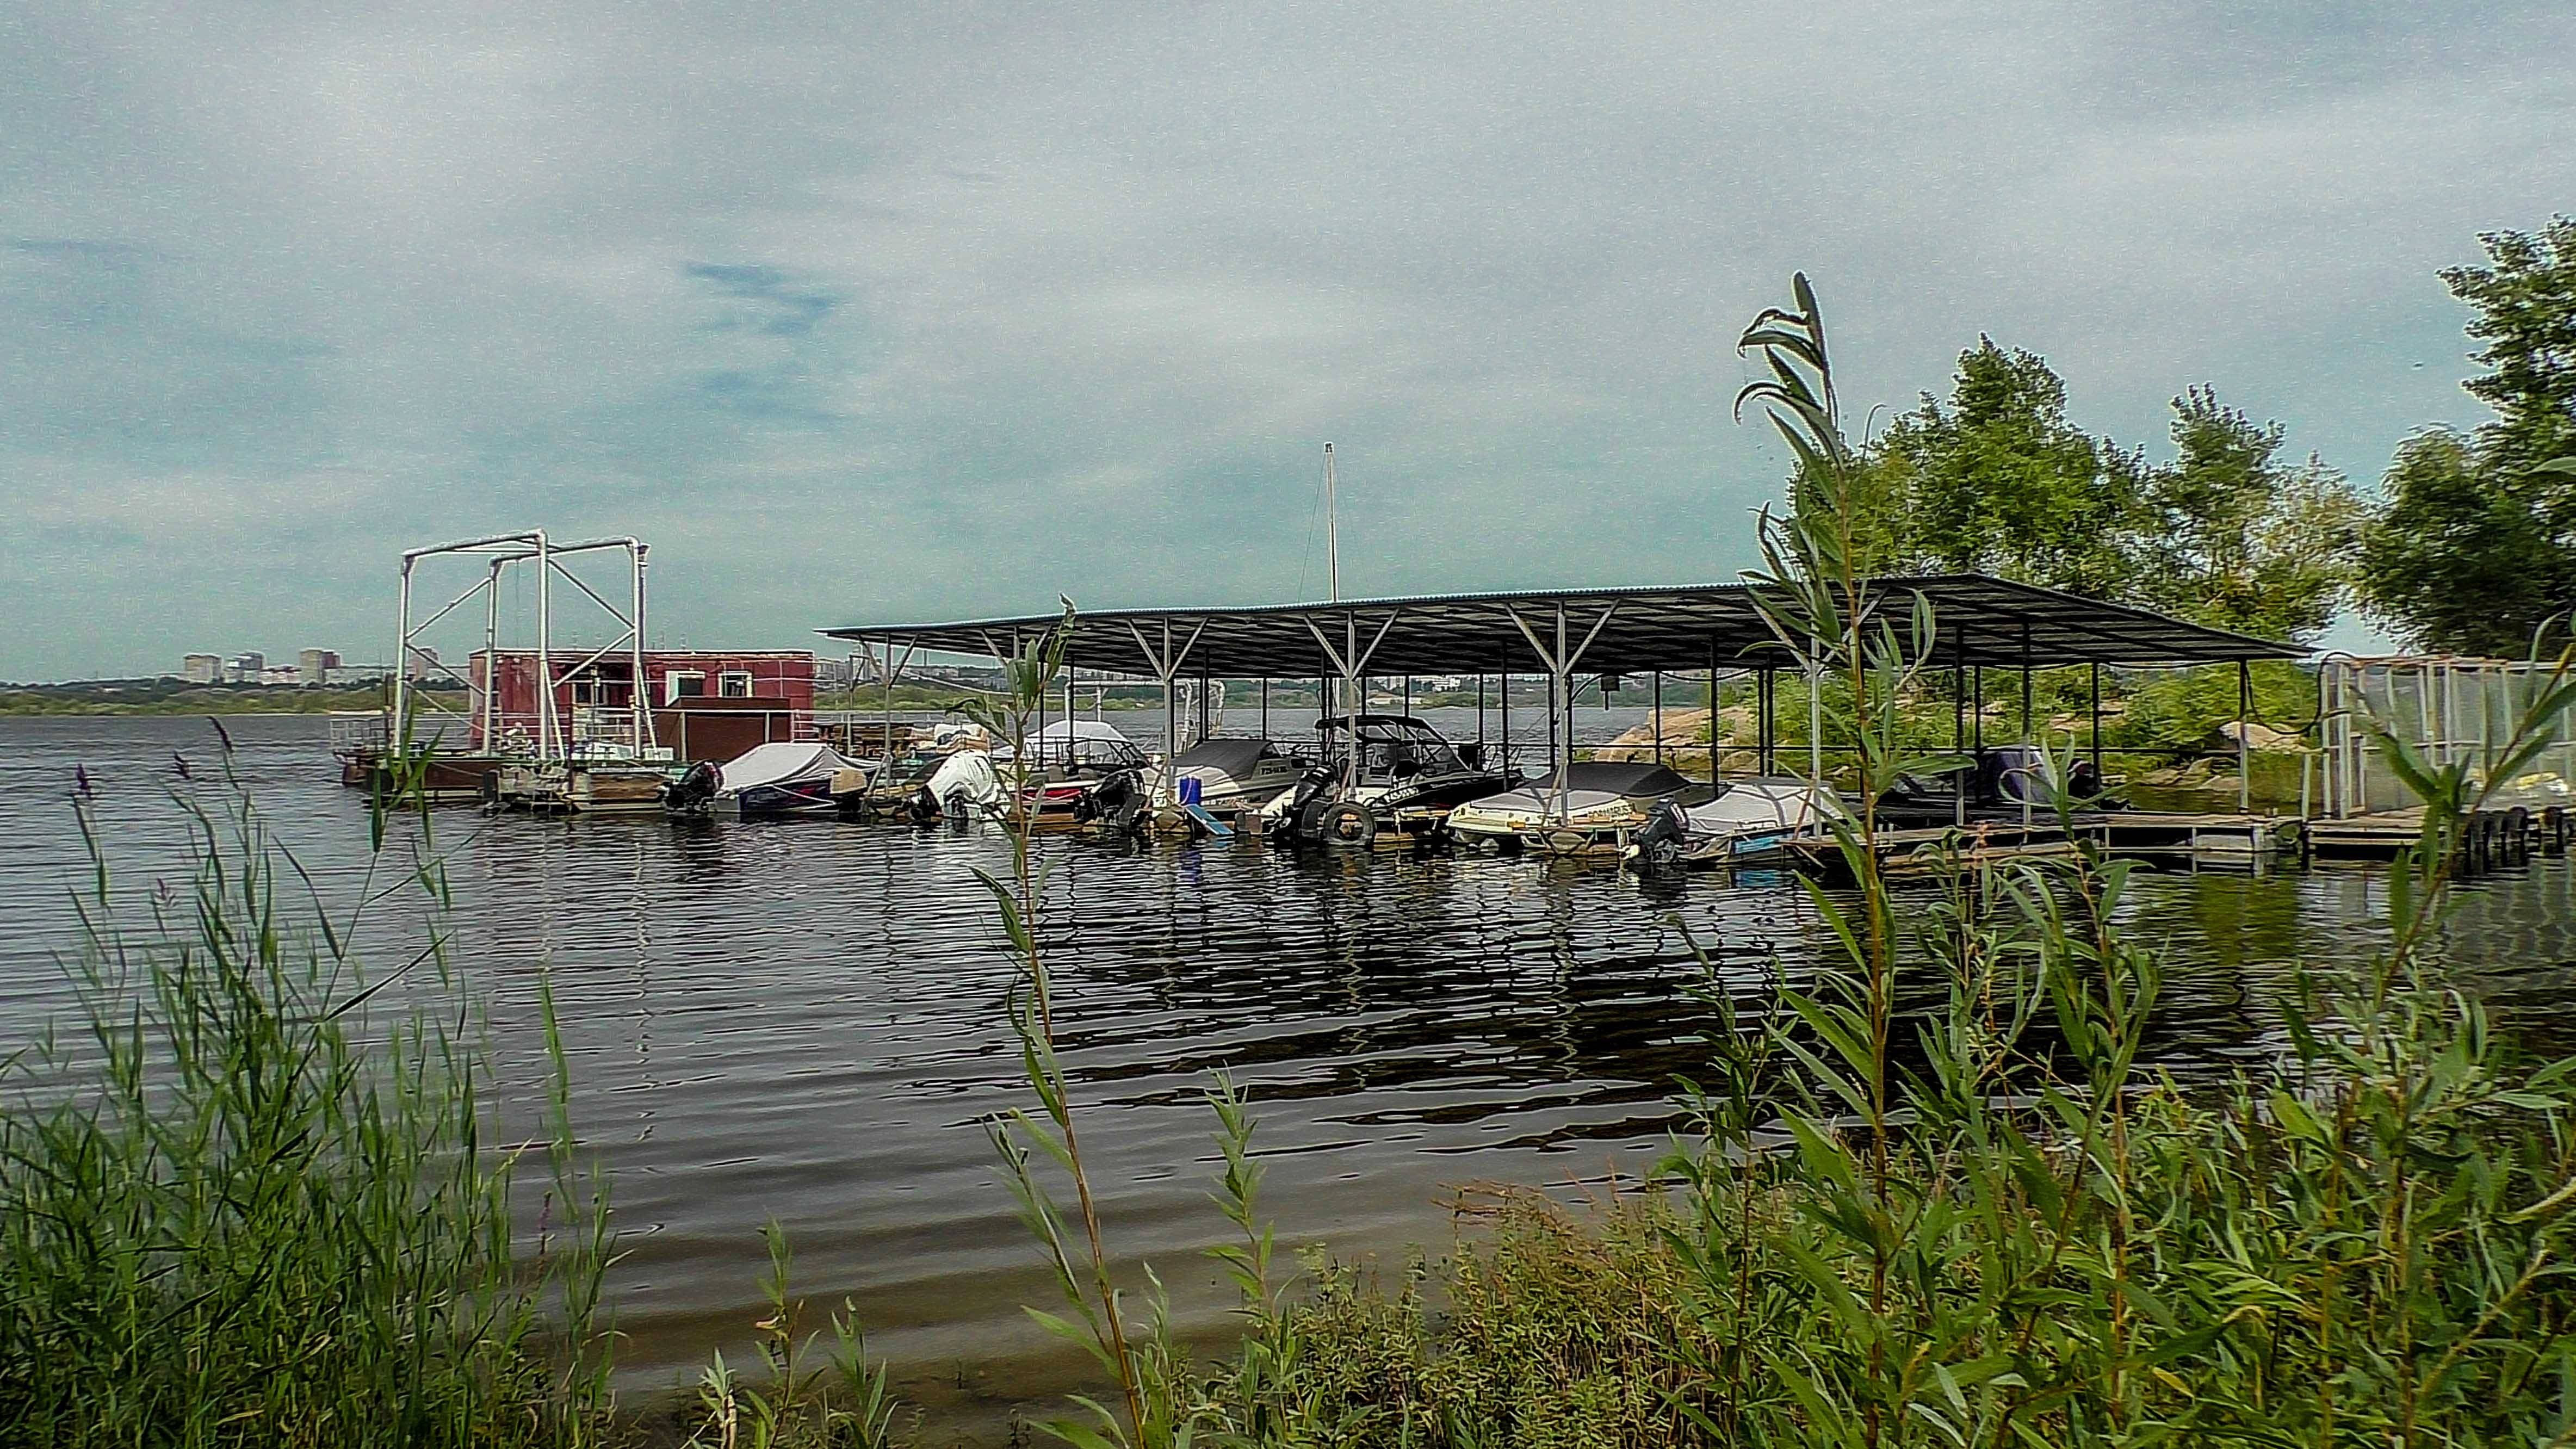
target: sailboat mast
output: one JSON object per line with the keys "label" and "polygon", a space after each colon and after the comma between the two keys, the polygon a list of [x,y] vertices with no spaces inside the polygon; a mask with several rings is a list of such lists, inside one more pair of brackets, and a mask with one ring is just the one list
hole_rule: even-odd
{"label": "sailboat mast", "polygon": [[1338,602],[1340,597],[1338,569],[1338,543],[1335,472],[1333,444],[1329,441],[1324,444],[1328,553],[1328,568],[1332,601]]}

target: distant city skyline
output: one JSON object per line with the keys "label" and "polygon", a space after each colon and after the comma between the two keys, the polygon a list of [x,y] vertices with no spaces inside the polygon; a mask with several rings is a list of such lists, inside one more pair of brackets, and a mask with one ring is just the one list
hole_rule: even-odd
{"label": "distant city skyline", "polygon": [[2460,389],[2470,346],[2436,269],[2477,260],[2476,234],[2576,208],[2576,12],[2563,4],[1807,6],[1792,14],[1711,7],[632,7],[311,11],[217,0],[189,6],[20,7],[0,28],[0,466],[0,678],[154,674],[217,640],[390,645],[397,550],[501,527],[641,535],[653,545],[655,642],[810,648],[816,626],[1084,607],[1292,601],[1326,592],[1316,509],[1322,443],[1339,445],[1344,588],[1365,594],[1730,578],[1755,560],[1752,511],[1781,498],[1788,461],[1765,431],[1733,422],[1737,333],[1803,267],[1821,288],[1856,426],[1940,389],[1980,333],[2044,354],[2068,382],[2074,421],[2164,458],[2168,399],[2201,382],[2355,478],[2373,481],[2410,430],[2486,416]]}

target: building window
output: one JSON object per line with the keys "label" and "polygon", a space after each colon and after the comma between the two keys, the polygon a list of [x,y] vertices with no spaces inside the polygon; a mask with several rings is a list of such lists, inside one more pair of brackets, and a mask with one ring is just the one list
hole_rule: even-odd
{"label": "building window", "polygon": [[719,676],[719,696],[726,698],[749,698],[753,696],[753,675],[747,671],[726,671]]}
{"label": "building window", "polygon": [[705,696],[705,674],[697,671],[672,671],[665,676],[666,688],[666,702]]}

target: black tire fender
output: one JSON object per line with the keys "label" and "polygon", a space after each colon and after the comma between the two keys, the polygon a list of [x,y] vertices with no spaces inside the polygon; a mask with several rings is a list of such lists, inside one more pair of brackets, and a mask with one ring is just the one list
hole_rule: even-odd
{"label": "black tire fender", "polygon": [[1364,848],[1372,845],[1378,833],[1378,823],[1375,813],[1366,806],[1348,801],[1326,807],[1320,814],[1317,823],[1317,838],[1328,845]]}

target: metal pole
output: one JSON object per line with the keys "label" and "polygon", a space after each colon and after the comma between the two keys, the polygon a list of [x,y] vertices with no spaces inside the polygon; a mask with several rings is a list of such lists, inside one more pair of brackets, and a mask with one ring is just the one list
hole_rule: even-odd
{"label": "metal pole", "polygon": [[545,535],[540,531],[536,540],[538,639],[538,676],[540,684],[540,758],[560,758],[563,752],[551,665],[550,579],[553,565]]}
{"label": "metal pole", "polygon": [[2029,624],[2025,621],[2021,630],[2021,743],[2028,744],[2033,740],[2033,678]]}
{"label": "metal pole", "polygon": [[1485,676],[1480,669],[1477,676],[1478,718],[1477,724],[1479,756],[1482,760],[1486,738],[1486,681]]}
{"label": "metal pole", "polygon": [[1270,738],[1269,721],[1269,710],[1270,678],[1266,674],[1260,677],[1259,685],[1260,707],[1260,734],[1265,741]]}
{"label": "metal pole", "polygon": [[1195,724],[1196,742],[1204,742],[1211,734],[1211,689],[1210,678],[1204,660],[1198,678],[1198,693]]}
{"label": "metal pole", "polygon": [[1822,733],[1823,715],[1821,701],[1823,670],[1811,661],[1806,670],[1806,682],[1809,699],[1810,769],[1810,780],[1820,784],[1823,780],[1822,756],[1823,752]]}
{"label": "metal pole", "polygon": [[1337,506],[1333,445],[1329,441],[1324,444],[1325,462],[1325,482],[1328,546],[1328,572],[1331,602],[1339,602]]}
{"label": "metal pole", "polygon": [[488,569],[486,582],[487,602],[484,659],[481,677],[480,748],[488,752],[496,747],[496,675],[498,667],[499,606],[498,583],[503,567],[501,560],[494,560]]}
{"label": "metal pole", "polygon": [[2089,694],[2090,736],[2089,757],[2097,791],[2101,789],[2102,773],[2101,710],[2101,664],[2096,660],[2090,666]]}
{"label": "metal pole", "polygon": [[1559,730],[1560,716],[1558,675],[1551,669],[1546,674],[1547,746],[1549,767],[1552,772],[1557,767],[1559,752]]}
{"label": "metal pole", "polygon": [[1653,754],[1654,762],[1660,766],[1664,759],[1664,730],[1662,696],[1662,672],[1656,669],[1652,676],[1652,704],[1654,736]]}
{"label": "metal pole", "polygon": [[[880,749],[880,770],[876,781],[881,785],[891,781],[894,758],[894,729],[895,657],[891,638],[884,642],[884,663],[881,673],[883,684],[883,707]],[[1045,702],[1045,694],[1043,688],[1038,691],[1042,727]]]}
{"label": "metal pole", "polygon": [[[1961,627],[1953,640],[1954,704],[1954,752],[1965,753],[1967,740],[1968,684],[1966,658],[1966,629]],[[1975,770],[1973,762],[1954,774],[1954,827],[1965,828],[1968,796],[1973,784]]]}
{"label": "metal pole", "polygon": [[410,612],[413,560],[407,556],[401,563],[398,597],[398,643],[395,659],[391,715],[387,722],[386,743],[389,752],[407,743],[408,697],[408,677],[411,661],[412,638]]}
{"label": "metal pole", "polygon": [[[2021,628],[2021,743],[2026,747],[2033,742],[2032,719],[2032,689],[2033,681],[2029,624],[2025,619]],[[2032,823],[2033,803],[2029,798],[2029,774],[2025,764],[2022,809],[2022,823],[2026,837]]]}
{"label": "metal pole", "polygon": [[1561,823],[1567,818],[1566,803],[1574,745],[1572,737],[1574,729],[1573,683],[1567,664],[1569,659],[1565,607],[1561,600],[1556,606],[1555,658],[1551,666],[1557,683],[1559,706],[1563,714],[1563,753],[1555,771],[1557,787],[1552,818]]}
{"label": "metal pole", "polygon": [[1713,786],[1721,779],[1720,762],[1721,741],[1719,731],[1719,642],[1714,633],[1710,639],[1706,700],[1709,728],[1709,758],[1710,782]]}
{"label": "metal pole", "polygon": [[634,542],[630,547],[633,596],[630,702],[632,714],[633,744],[639,755],[648,745],[657,745],[650,703],[645,690],[648,546]]}
{"label": "metal pole", "polygon": [[1769,769],[1770,737],[1769,693],[1770,683],[1770,665],[1764,664],[1754,671],[1756,730],[1755,773],[1765,776],[1771,773]]}
{"label": "metal pole", "polygon": [[2240,784],[2239,795],[2240,813],[2250,813],[2250,728],[2252,709],[2252,696],[2250,676],[2250,661],[2240,659],[2238,663],[2239,693],[2238,759]]}
{"label": "metal pole", "polygon": [[1502,769],[1508,774],[1511,767],[1511,743],[1509,705],[1510,687],[1510,674],[1506,662],[1499,675],[1499,730]]}
{"label": "metal pole", "polygon": [[1412,677],[1409,673],[1402,677],[1402,711],[1408,718],[1411,714],[1411,691]]}
{"label": "metal pole", "polygon": [[[1163,620],[1163,651],[1161,662],[1165,723],[1162,779],[1166,804],[1177,798],[1177,776],[1173,764],[1177,756],[1177,720],[1174,704],[1174,692],[1176,672],[1179,661],[1172,657],[1172,632],[1170,619]],[[1068,739],[1068,765],[1072,745]]]}
{"label": "metal pole", "polygon": [[[1346,645],[1344,653],[1345,685],[1344,689],[1347,744],[1345,770],[1345,788],[1356,788],[1359,781],[1360,754],[1357,719],[1365,700],[1365,693],[1350,672],[1355,668],[1357,659],[1355,613],[1346,612]],[[1331,471],[1328,447],[1328,501]],[[1338,598],[1337,574],[1335,591]]]}

